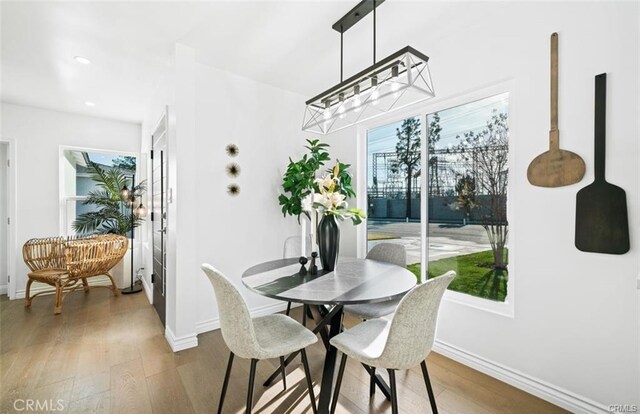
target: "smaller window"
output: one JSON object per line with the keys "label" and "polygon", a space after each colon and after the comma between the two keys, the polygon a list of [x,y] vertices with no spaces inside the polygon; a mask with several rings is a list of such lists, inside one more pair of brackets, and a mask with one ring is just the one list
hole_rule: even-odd
{"label": "smaller window", "polygon": [[130,236],[132,224],[135,228],[140,221],[134,213],[140,202],[141,196],[144,191],[144,183],[135,183],[135,190],[131,191],[134,185],[137,159],[132,156],[98,152],[67,149],[63,151],[62,165],[63,176],[62,191],[63,229],[66,235],[81,235],[101,233],[115,233]]}

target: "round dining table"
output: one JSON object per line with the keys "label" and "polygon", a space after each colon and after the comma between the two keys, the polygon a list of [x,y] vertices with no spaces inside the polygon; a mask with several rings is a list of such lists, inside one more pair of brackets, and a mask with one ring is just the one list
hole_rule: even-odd
{"label": "round dining table", "polygon": [[[402,296],[416,285],[416,276],[405,268],[389,263],[368,259],[340,258],[334,271],[318,270],[317,274],[300,274],[301,265],[297,258],[273,260],[255,265],[245,271],[242,276],[242,282],[247,288],[256,293],[274,299],[305,304],[316,323],[313,332],[320,335],[327,351],[325,358],[318,405],[318,413],[328,413],[332,396],[332,391],[337,355],[337,349],[330,344],[330,339],[341,332],[343,306],[350,304],[369,304],[396,299]],[[388,388],[378,375],[376,383],[388,397]],[[264,384],[269,386],[281,371],[279,367]],[[296,355],[292,354],[287,358],[286,363],[290,362]],[[371,373],[369,367],[364,367]]]}

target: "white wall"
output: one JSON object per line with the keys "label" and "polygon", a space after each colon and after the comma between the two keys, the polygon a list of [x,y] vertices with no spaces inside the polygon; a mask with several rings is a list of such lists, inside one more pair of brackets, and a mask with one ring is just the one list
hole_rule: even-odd
{"label": "white wall", "polygon": [[[16,217],[18,253],[23,243],[31,238],[60,235],[59,204],[59,146],[69,146],[137,153],[140,148],[140,125],[72,114],[6,103],[2,103],[2,121],[1,132],[3,138],[16,140],[17,157],[15,161],[17,181],[17,211]],[[16,297],[24,297],[27,269],[19,253],[17,257],[9,258],[16,261]]]}
{"label": "white wall", "polygon": [[[513,185],[508,207],[513,214],[510,257],[515,265],[510,275],[515,286],[515,318],[508,318],[447,301],[442,306],[438,332],[439,350],[505,378],[577,412],[604,412],[609,404],[640,404],[637,277],[640,263],[640,226],[638,130],[638,49],[638,3],[593,2],[589,3],[452,3],[452,10],[440,17],[447,27],[436,37],[430,37],[429,27],[409,26],[402,22],[385,22],[385,32],[396,34],[380,56],[396,50],[408,43],[428,55],[438,99],[443,100],[511,78],[515,86],[511,96],[511,143],[514,152]],[[632,251],[622,256],[582,253],[573,245],[576,192],[593,181],[593,115],[594,75],[608,72],[607,155],[607,179],[627,191]],[[528,162],[548,147],[549,109],[549,36],[554,30],[560,33],[560,146],[582,155],[587,165],[586,177],[578,185],[554,189],[533,188],[526,180]],[[355,128],[329,136],[329,142],[352,158],[356,153]],[[414,15],[429,14],[429,3],[411,3]]]}
{"label": "white wall", "polygon": [[6,294],[7,290],[9,266],[8,259],[8,231],[7,227],[8,207],[8,173],[7,169],[8,149],[8,144],[0,142],[0,227],[3,231],[0,231],[0,294]]}
{"label": "white wall", "polygon": [[[281,179],[289,156],[296,157],[302,153],[305,135],[300,131],[304,99],[300,96],[195,62],[194,50],[178,44],[176,55],[176,121],[175,152],[169,156],[176,158],[174,204],[170,204],[176,215],[172,223],[176,230],[176,319],[166,324],[174,333],[175,349],[196,344],[187,337],[194,332],[202,332],[219,327],[213,290],[200,269],[202,263],[209,263],[222,271],[240,286],[240,278],[243,271],[254,264],[281,256],[284,241],[288,236],[300,234],[295,218],[283,218],[277,200]],[[271,313],[285,305],[254,294],[241,288],[253,313]],[[233,160],[241,166],[241,175],[236,179],[230,179],[225,172],[225,166]],[[225,146],[231,143],[238,145],[241,154],[232,160],[226,155]],[[230,197],[227,193],[227,185],[233,182],[240,184],[240,196]]]}

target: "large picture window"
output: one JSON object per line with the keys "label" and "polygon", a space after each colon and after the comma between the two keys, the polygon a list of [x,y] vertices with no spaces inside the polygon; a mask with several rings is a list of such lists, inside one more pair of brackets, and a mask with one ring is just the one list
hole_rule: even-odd
{"label": "large picture window", "polygon": [[[420,281],[422,263],[427,262],[426,278],[433,278],[454,269],[458,275],[448,289],[494,302],[505,302],[508,289],[508,247],[507,194],[509,171],[509,94],[503,93],[428,114],[423,117],[412,117],[367,130],[367,248],[371,249],[377,243],[400,243],[407,249],[407,265]],[[421,219],[421,202],[427,203],[427,218]],[[422,257],[422,239],[428,242],[425,261]],[[423,183],[426,194],[420,193]],[[424,149],[426,159],[421,163]]]}

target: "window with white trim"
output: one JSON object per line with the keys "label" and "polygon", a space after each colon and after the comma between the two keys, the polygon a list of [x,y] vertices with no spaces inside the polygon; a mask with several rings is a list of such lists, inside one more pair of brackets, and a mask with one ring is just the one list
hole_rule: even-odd
{"label": "window with white trim", "polygon": [[[101,207],[90,202],[90,198],[95,195],[107,196],[114,200],[118,200],[120,189],[123,184],[130,188],[135,175],[137,158],[133,156],[109,152],[75,149],[63,149],[61,160],[61,208],[62,230],[65,235],[72,235],[89,234],[101,232],[109,232],[109,219],[89,230],[78,224],[79,220],[88,213],[95,212]],[[106,186],[96,175],[96,171],[101,171],[109,175],[115,169],[123,176],[117,185]],[[127,215],[129,206],[124,202],[115,202],[117,214]]]}

